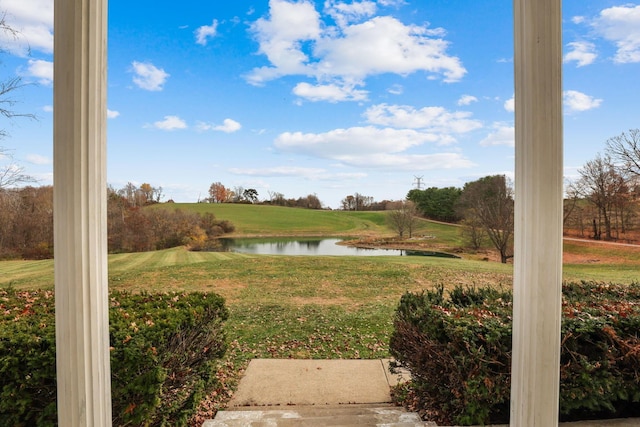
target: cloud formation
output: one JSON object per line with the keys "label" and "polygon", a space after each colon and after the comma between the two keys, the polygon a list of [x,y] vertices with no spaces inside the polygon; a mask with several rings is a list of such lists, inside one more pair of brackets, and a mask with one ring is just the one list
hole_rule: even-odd
{"label": "cloud formation", "polygon": [[463,95],[457,102],[458,107],[459,106],[467,106],[473,103],[478,101],[477,97],[470,95]]}
{"label": "cloud formation", "polygon": [[150,62],[144,62],[132,61],[132,70],[134,74],[133,81],[139,88],[150,91],[161,91],[166,81],[170,75],[163,70],[165,69],[158,68]]}
{"label": "cloud formation", "polygon": [[515,127],[504,123],[495,123],[492,125],[493,131],[486,136],[479,144],[482,146],[496,146],[503,145],[513,147],[515,146]]}
{"label": "cloud formation", "polygon": [[295,95],[313,102],[318,101],[327,101],[333,103],[345,101],[363,101],[367,99],[368,91],[356,89],[354,86],[346,85],[340,86],[336,84],[314,85],[304,82],[302,82],[294,87],[293,92]]}
{"label": "cloud formation", "polygon": [[460,111],[451,112],[442,107],[426,107],[419,109],[406,105],[395,105],[379,104],[369,107],[363,114],[368,123],[383,126],[390,126],[395,128],[418,129],[431,134],[433,139],[441,144],[447,144],[455,142],[453,135],[466,133],[483,127],[482,122],[471,118],[472,113]]}
{"label": "cloud formation", "polygon": [[[353,91],[354,87],[363,85],[366,77],[387,73],[407,75],[420,71],[427,73],[430,78],[440,78],[448,83],[460,80],[466,72],[458,58],[447,54],[449,43],[444,40],[445,30],[437,28],[433,30],[426,25],[406,25],[392,16],[375,16],[377,4],[367,0],[347,4],[333,0],[325,2],[324,18],[315,8],[314,3],[307,0],[296,2],[284,0],[270,0],[269,16],[258,19],[251,26],[251,31],[259,45],[259,53],[266,56],[270,65],[253,69],[246,77],[249,83],[259,85],[284,76],[305,76],[315,78],[318,84],[301,83],[296,86],[299,96],[308,95],[311,100],[341,101],[361,97],[362,93]],[[323,93],[329,89],[340,93],[331,95]],[[328,18],[333,19],[333,26]]]}
{"label": "cloud formation", "polygon": [[201,131],[207,131],[211,130],[224,132],[227,133],[233,133],[241,129],[242,125],[238,122],[232,119],[228,118],[223,121],[223,124],[219,125],[212,124],[203,122],[199,122],[197,125],[197,129]]}
{"label": "cloud formation", "polygon": [[28,60],[28,74],[33,77],[37,78],[39,83],[47,86],[52,84],[53,80],[53,62],[49,61],[41,60]]}
{"label": "cloud formation", "polygon": [[38,165],[48,165],[52,164],[52,160],[49,158],[41,155],[35,154],[28,154],[26,157],[26,161],[33,164]]}
{"label": "cloud formation", "polygon": [[19,33],[15,36],[5,31],[0,32],[0,44],[5,49],[13,54],[21,56],[27,56],[31,50],[34,50],[49,54],[53,52],[53,12],[54,2],[50,0],[3,0],[1,8],[3,13],[6,13],[5,17],[7,24]]}
{"label": "cloud formation", "polygon": [[504,102],[503,106],[506,111],[510,112],[514,112],[515,110],[515,98],[514,96]]}
{"label": "cloud formation", "polygon": [[621,63],[635,63],[640,62],[640,5],[627,4],[629,5],[617,6],[602,10],[599,16],[594,20],[593,25],[598,33],[607,40],[614,43],[617,47],[617,51],[614,57],[614,62]]}
{"label": "cloud formation", "polygon": [[160,121],[153,122],[153,127],[161,130],[170,131],[184,129],[188,127],[185,121],[177,116],[169,115],[164,117],[164,120]]}
{"label": "cloud formation", "polygon": [[227,133],[232,133],[237,131],[241,129],[241,127],[242,127],[240,123],[232,119],[228,118],[224,120],[222,125],[215,126],[213,129],[219,131],[221,131]]}
{"label": "cloud formation", "polygon": [[209,39],[216,37],[217,31],[218,21],[214,19],[211,25],[207,26],[202,26],[195,30],[196,43],[205,46]]}
{"label": "cloud formation", "polygon": [[601,104],[603,100],[595,98],[578,91],[572,90],[568,90],[563,92],[563,100],[565,108],[568,113],[580,112],[598,108]]}
{"label": "cloud formation", "polygon": [[277,149],[284,152],[338,161],[345,165],[360,167],[413,170],[444,168],[464,168],[472,166],[472,162],[457,153],[413,154],[403,153],[425,143],[437,142],[438,137],[432,134],[421,132],[411,129],[398,129],[386,128],[382,129],[372,126],[332,130],[325,133],[286,132],[279,135],[276,139],[274,144]]}
{"label": "cloud formation", "polygon": [[568,63],[572,61],[576,62],[577,67],[580,67],[592,64],[597,57],[596,49],[594,44],[589,42],[581,41],[576,42],[567,43],[567,47],[571,50],[565,54],[563,60],[564,63]]}

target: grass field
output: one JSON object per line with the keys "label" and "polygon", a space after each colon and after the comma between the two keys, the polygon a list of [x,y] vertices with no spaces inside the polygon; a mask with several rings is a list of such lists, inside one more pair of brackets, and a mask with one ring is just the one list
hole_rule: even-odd
{"label": "grass field", "polygon": [[[109,255],[109,286],[113,289],[156,292],[208,291],[218,293],[226,299],[231,315],[226,325],[230,347],[217,372],[226,388],[203,403],[203,418],[224,404],[249,359],[257,357],[300,358],[375,358],[388,356],[388,339],[391,332],[393,313],[400,296],[407,291],[417,291],[437,285],[451,286],[512,286],[512,265],[471,259],[463,254],[463,259],[388,256],[376,257],[302,257],[249,255],[233,253],[191,252],[181,247],[156,252]],[[171,204],[154,208],[178,208],[214,213],[218,219],[228,219],[236,225],[235,235],[268,235],[389,236],[394,235],[385,225],[384,214],[377,212],[316,211],[268,206],[193,204],[189,205]],[[638,280],[639,248],[566,241],[564,280],[586,280],[628,283]],[[53,288],[53,261],[0,261],[0,287],[12,286],[20,289]],[[418,232],[436,247],[461,247],[458,227],[423,221]]]}

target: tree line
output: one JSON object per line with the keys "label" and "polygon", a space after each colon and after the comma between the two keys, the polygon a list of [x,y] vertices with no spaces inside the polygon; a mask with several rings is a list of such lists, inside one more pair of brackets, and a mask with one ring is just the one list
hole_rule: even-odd
{"label": "tree line", "polygon": [[[566,184],[564,206],[564,234],[576,234],[580,237],[602,240],[637,240],[640,206],[640,129],[632,129],[606,141],[604,154],[599,153],[578,171],[579,177]],[[456,187],[417,189],[409,190],[407,200],[414,203],[419,214],[429,219],[461,224],[465,245],[479,250],[488,240],[500,254],[501,261],[505,262],[513,256],[514,199],[513,184],[503,175],[493,175],[466,183],[462,189]]]}
{"label": "tree line", "polygon": [[210,185],[208,192],[209,197],[198,201],[208,203],[234,203],[259,204],[288,207],[296,207],[310,209],[323,209],[323,204],[315,194],[310,194],[304,197],[294,198],[286,198],[282,193],[274,191],[269,191],[266,199],[260,201],[257,189],[251,188],[245,188],[241,186],[237,186],[233,188],[227,187],[220,182],[215,182]]}
{"label": "tree line", "polygon": [[598,240],[632,240],[631,236],[638,230],[640,185],[640,129],[632,129],[607,140],[603,154],[599,153],[578,171],[579,177],[568,184],[565,203],[564,220],[566,227],[574,230],[581,237],[587,237]]}
{"label": "tree line", "polygon": [[[144,183],[138,187],[130,183],[121,189],[107,188],[107,227],[108,247],[109,253],[150,251],[185,245],[194,250],[205,250],[216,246],[216,237],[234,231],[234,225],[226,220],[219,220],[211,213],[200,214],[192,212],[148,206],[159,201],[161,190]],[[28,186],[21,188],[0,188],[0,259],[43,259],[53,257],[53,186],[34,187]]]}

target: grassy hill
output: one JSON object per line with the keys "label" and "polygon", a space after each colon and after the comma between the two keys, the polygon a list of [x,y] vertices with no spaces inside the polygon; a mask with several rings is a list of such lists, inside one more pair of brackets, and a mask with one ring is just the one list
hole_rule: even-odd
{"label": "grassy hill", "polygon": [[248,235],[334,235],[361,234],[370,232],[377,233],[391,233],[387,226],[384,212],[353,212],[303,209],[264,205],[234,204],[182,203],[153,205],[152,209],[179,209],[203,214],[209,212],[214,214],[217,218],[231,221],[236,227],[235,234]]}

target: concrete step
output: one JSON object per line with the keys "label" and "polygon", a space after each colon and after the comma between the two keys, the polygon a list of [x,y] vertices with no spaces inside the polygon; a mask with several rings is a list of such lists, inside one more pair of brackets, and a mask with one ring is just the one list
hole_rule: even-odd
{"label": "concrete step", "polygon": [[288,406],[269,409],[268,407],[252,407],[218,412],[214,420],[207,420],[202,427],[310,427],[320,427],[325,426],[338,427],[357,426],[414,427],[435,426],[435,424],[422,422],[416,413],[410,413],[400,408],[389,405],[338,405]]}

